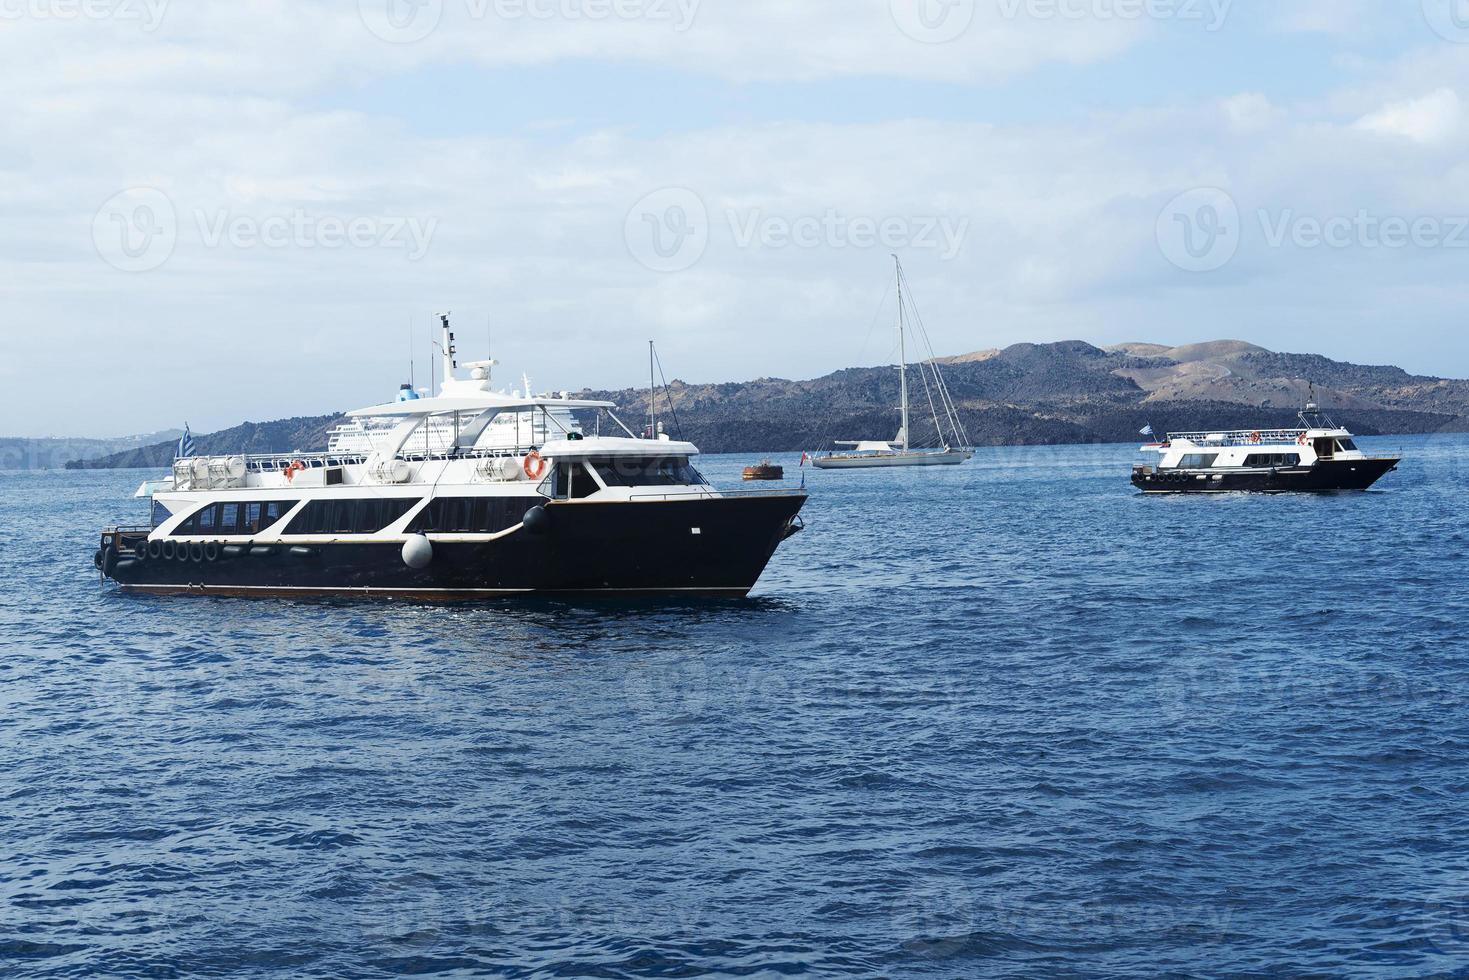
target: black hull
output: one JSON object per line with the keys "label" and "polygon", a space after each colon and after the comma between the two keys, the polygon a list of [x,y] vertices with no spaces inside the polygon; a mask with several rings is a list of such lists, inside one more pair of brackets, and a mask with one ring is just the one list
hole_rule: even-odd
{"label": "black hull", "polygon": [[548,526],[539,534],[524,529],[491,542],[433,542],[433,563],[419,571],[405,565],[401,543],[282,544],[233,556],[223,550],[216,560],[135,560],[125,531],[110,575],[124,590],[144,593],[266,597],[365,596],[444,601],[538,594],[697,595],[743,598],[754,586],[780,543],[793,532],[795,519],[806,499],[803,494],[625,503],[548,503]]}
{"label": "black hull", "polygon": [[1151,494],[1202,493],[1315,493],[1368,490],[1398,465],[1400,459],[1375,458],[1363,460],[1340,460],[1320,461],[1310,468],[1214,472],[1201,470],[1151,472],[1135,471],[1131,480],[1136,488]]}

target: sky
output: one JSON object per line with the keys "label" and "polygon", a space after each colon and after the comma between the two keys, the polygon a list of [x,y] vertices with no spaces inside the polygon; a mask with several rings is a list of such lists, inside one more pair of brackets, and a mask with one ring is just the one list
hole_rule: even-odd
{"label": "sky", "polygon": [[190,424],[195,431],[380,403],[411,375],[424,385],[435,313],[453,311],[463,359],[494,354],[504,388],[528,373],[538,391],[638,385],[646,378],[646,340],[656,339],[668,376],[698,382],[821,375],[844,366],[893,362],[891,254],[899,254],[938,354],[1064,340],[1181,344],[1224,338],[1443,376],[1469,377],[1469,0],[139,0],[0,0],[0,381],[10,393],[0,436],[111,436]]}

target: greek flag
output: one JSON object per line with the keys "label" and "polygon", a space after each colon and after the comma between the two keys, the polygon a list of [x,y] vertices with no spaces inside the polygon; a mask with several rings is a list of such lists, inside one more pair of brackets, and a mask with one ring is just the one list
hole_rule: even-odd
{"label": "greek flag", "polygon": [[186,422],[185,432],[180,439],[176,450],[175,459],[181,459],[190,458],[194,456],[196,452],[196,445]]}
{"label": "greek flag", "polygon": [[1140,430],[1140,435],[1148,437],[1155,437],[1155,432],[1150,423]]}

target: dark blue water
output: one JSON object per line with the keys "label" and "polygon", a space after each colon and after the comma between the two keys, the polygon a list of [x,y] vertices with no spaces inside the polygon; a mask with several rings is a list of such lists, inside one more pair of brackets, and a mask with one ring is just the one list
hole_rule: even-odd
{"label": "dark blue water", "polygon": [[[698,604],[503,603],[454,607],[125,597],[99,586],[89,560],[100,525],[140,518],[136,474],[0,474],[0,897],[0,972],[7,976],[374,976],[451,974],[547,977],[1128,975],[1469,972],[1469,496],[1469,438],[1363,440],[1411,456],[1374,494],[1145,500],[1128,486],[1129,447],[991,450],[963,469],[814,475],[807,533],[787,543],[750,602]],[[704,469],[729,485],[746,459],[712,459]]]}

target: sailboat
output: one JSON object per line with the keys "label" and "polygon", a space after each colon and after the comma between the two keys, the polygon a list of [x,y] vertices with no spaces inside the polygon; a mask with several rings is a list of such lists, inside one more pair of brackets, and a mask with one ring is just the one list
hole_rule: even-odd
{"label": "sailboat", "polygon": [[907,345],[911,305],[905,293],[906,280],[899,258],[894,256],[897,272],[897,326],[900,360],[899,364],[901,427],[893,441],[837,441],[836,445],[848,449],[815,458],[813,466],[823,469],[858,469],[888,467],[959,465],[971,459],[970,442],[916,312],[911,319],[928,353],[928,358],[917,366],[941,445],[937,448],[920,449],[912,446],[910,436],[911,413]]}

